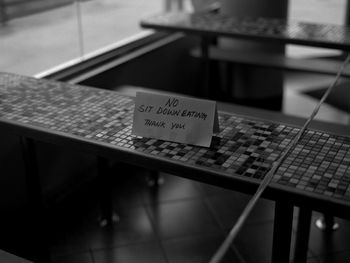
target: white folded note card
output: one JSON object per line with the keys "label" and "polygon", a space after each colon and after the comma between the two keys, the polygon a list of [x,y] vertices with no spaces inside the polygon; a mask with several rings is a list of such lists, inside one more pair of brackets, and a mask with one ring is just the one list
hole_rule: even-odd
{"label": "white folded note card", "polygon": [[219,132],[219,126],[216,102],[214,101],[178,96],[158,94],[154,93],[136,92],[135,108],[134,111],[132,133],[138,136],[147,137],[183,143],[207,147],[210,147],[213,132]]}

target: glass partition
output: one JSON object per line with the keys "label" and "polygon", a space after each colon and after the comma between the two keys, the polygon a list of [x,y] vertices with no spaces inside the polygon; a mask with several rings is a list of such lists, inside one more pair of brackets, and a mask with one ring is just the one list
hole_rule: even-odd
{"label": "glass partition", "polygon": [[[89,54],[102,52],[117,47],[119,42],[124,42],[138,34],[144,35],[150,33],[139,27],[140,18],[162,11],[179,10],[183,9],[189,11],[193,9],[192,4],[201,1],[199,0],[77,0],[0,0],[0,71],[11,72],[27,75],[34,75],[60,65],[60,67],[81,61]],[[342,24],[345,20],[346,0],[290,0],[289,19],[294,19],[314,22]],[[329,54],[330,51],[311,48],[304,48],[288,45],[287,52],[292,55]]]}
{"label": "glass partition", "polygon": [[[316,23],[331,24],[335,24],[340,25],[344,24],[345,20],[346,0],[307,0],[309,1],[301,0],[289,0],[289,19],[293,20]],[[311,48],[303,47],[292,45],[287,45],[287,54],[294,56],[308,56],[327,55],[338,54],[340,51],[317,48]]]}
{"label": "glass partition", "polygon": [[145,31],[139,26],[139,22],[142,17],[162,11],[165,7],[164,0],[149,0],[145,1],[135,0],[56,0],[52,1],[42,0],[0,0],[0,71],[16,73],[26,75],[33,75],[58,66],[63,67],[81,60],[90,53],[109,48],[122,40]]}
{"label": "glass partition", "polygon": [[67,5],[50,7],[46,11],[36,9],[32,6],[24,2],[20,2],[16,5],[9,5],[7,1],[2,0],[2,14],[3,20],[0,26],[0,71],[11,72],[27,75],[31,75],[70,60],[79,56],[78,35],[77,26],[76,13],[73,3]]}
{"label": "glass partition", "polygon": [[113,43],[126,39],[143,31],[140,27],[139,22],[142,17],[148,16],[162,11],[164,7],[162,0],[149,0],[145,1],[135,0],[95,0],[93,1],[79,1],[77,6],[79,10],[82,27],[83,50],[85,54],[107,47]]}

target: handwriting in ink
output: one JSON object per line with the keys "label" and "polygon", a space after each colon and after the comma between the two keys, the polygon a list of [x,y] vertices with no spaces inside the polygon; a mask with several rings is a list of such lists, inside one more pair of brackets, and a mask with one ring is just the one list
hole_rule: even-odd
{"label": "handwriting in ink", "polygon": [[153,106],[146,106],[142,104],[142,105],[139,106],[138,111],[141,112],[151,112],[153,108]]}
{"label": "handwriting in ink", "polygon": [[181,116],[184,117],[199,119],[206,120],[207,116],[207,114],[203,112],[194,111],[184,110],[183,109]]}
{"label": "handwriting in ink", "polygon": [[174,98],[169,98],[165,104],[165,106],[171,107],[175,107],[178,106],[179,102],[179,100]]}
{"label": "handwriting in ink", "polygon": [[147,119],[145,119],[145,126],[149,126],[161,128],[165,128],[165,124],[167,124],[163,121],[158,121]]}
{"label": "handwriting in ink", "polygon": [[158,114],[168,115],[173,116],[179,116],[180,112],[180,110],[171,109],[169,108],[165,108],[159,107],[157,111],[155,112]]}
{"label": "handwriting in ink", "polygon": [[172,123],[171,126],[171,130],[176,129],[185,129],[185,124],[181,123]]}

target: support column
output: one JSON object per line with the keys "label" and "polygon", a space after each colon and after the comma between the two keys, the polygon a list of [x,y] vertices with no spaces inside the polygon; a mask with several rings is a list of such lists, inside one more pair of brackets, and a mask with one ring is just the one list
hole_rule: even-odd
{"label": "support column", "polygon": [[[261,68],[245,65],[237,65],[233,68],[232,75],[232,79],[233,87],[228,87],[234,102],[241,102],[253,106],[259,106],[278,110],[281,109],[283,94],[283,71]],[[250,18],[266,17],[286,19],[288,11],[288,0],[247,0],[241,1],[225,0],[221,0],[221,5],[220,12],[226,15],[230,15],[240,17],[252,17]],[[285,46],[281,44],[274,44],[256,41],[225,39],[222,38],[219,43],[224,48],[232,48],[244,52],[266,52],[285,53]],[[264,102],[268,103],[275,102],[276,105],[264,105]]]}
{"label": "support column", "polygon": [[300,207],[299,212],[297,229],[294,253],[294,262],[297,263],[305,263],[307,259],[308,245],[309,241],[310,229],[312,213],[311,209],[303,207]]}
{"label": "support column", "polygon": [[275,208],[274,228],[273,237],[272,260],[271,262],[273,263],[290,262],[290,252],[291,240],[293,217],[293,206],[289,203],[281,201],[276,201]]}
{"label": "support column", "polygon": [[196,95],[200,97],[209,98],[211,97],[210,90],[210,70],[209,51],[210,39],[206,37],[202,37],[201,40],[201,50],[202,70],[202,90],[196,91]]}
{"label": "support column", "polygon": [[25,169],[25,173],[26,187],[28,199],[28,211],[27,220],[31,237],[30,239],[32,242],[27,246],[31,251],[33,262],[46,263],[50,262],[50,256],[48,242],[48,235],[47,220],[45,210],[41,183],[38,165],[35,143],[32,139],[21,137],[21,146]]}
{"label": "support column", "polygon": [[164,179],[161,175],[159,171],[155,170],[149,170],[148,175],[146,179],[147,180],[147,184],[149,187],[153,187],[157,189],[158,187],[164,183]]}
{"label": "support column", "polygon": [[7,19],[6,9],[6,5],[4,1],[5,0],[0,0],[0,25],[3,24],[1,25],[5,25],[7,21],[8,17]]}
{"label": "support column", "polygon": [[326,232],[331,232],[337,230],[339,227],[339,223],[336,222],[333,215],[332,214],[324,213],[321,217],[317,219],[315,223],[317,228],[322,230]]}
{"label": "support column", "polygon": [[119,221],[119,217],[113,210],[112,197],[112,193],[111,170],[110,165],[108,159],[101,157],[97,157],[98,179],[98,187],[100,207],[100,227],[110,226]]}
{"label": "support column", "polygon": [[347,0],[346,4],[345,13],[344,25],[350,25],[350,0]]}
{"label": "support column", "polygon": [[164,8],[166,12],[175,11],[182,11],[184,9],[184,5],[183,0],[164,0]]}

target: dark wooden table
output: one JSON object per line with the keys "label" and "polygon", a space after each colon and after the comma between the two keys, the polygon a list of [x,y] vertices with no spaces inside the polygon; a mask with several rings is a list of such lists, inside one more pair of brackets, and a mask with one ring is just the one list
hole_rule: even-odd
{"label": "dark wooden table", "polygon": [[[304,120],[282,114],[227,104],[219,104],[220,133],[214,135],[211,147],[207,148],[133,136],[131,130],[134,102],[131,98],[112,91],[4,73],[0,73],[0,128],[9,132],[17,134],[23,138],[24,152],[27,162],[26,166],[32,194],[34,203],[39,203],[33,210],[40,214],[40,188],[35,161],[35,141],[41,141],[75,149],[86,151],[102,158],[114,159],[151,169],[155,168],[176,175],[246,193],[253,193],[273,163],[297,133]],[[349,127],[321,122],[315,122],[279,168],[263,197],[276,201],[273,249],[273,262],[288,262],[290,249],[293,214],[293,207],[297,206],[306,211],[299,220],[301,232],[297,240],[305,253],[305,236],[300,235],[306,232],[308,238],[309,219],[312,210],[325,211],[341,217],[349,218],[350,204],[350,138],[343,135],[349,134]]]}

